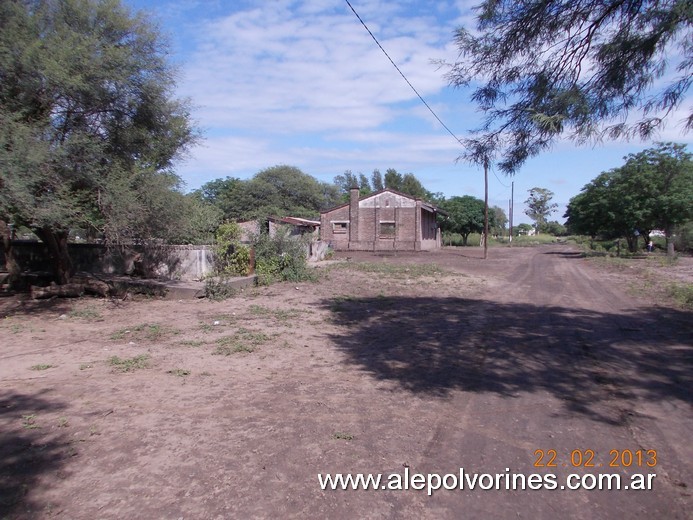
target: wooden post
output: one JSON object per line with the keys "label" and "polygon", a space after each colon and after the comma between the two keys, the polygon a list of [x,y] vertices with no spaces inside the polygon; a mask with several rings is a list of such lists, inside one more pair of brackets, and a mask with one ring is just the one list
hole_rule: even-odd
{"label": "wooden post", "polygon": [[487,259],[488,255],[488,241],[489,225],[488,218],[488,161],[487,157],[484,161],[485,188],[485,196],[484,219],[484,259]]}

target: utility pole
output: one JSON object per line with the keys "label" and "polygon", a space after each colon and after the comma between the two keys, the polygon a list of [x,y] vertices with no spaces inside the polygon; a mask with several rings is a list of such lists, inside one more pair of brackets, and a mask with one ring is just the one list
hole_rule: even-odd
{"label": "utility pole", "polygon": [[509,241],[512,245],[513,229],[513,222],[514,200],[514,180],[511,183],[511,198],[509,206]]}
{"label": "utility pole", "polygon": [[488,210],[488,158],[484,158],[484,163],[485,187],[485,196],[484,219],[484,259],[487,259],[488,253],[488,235],[489,231]]}

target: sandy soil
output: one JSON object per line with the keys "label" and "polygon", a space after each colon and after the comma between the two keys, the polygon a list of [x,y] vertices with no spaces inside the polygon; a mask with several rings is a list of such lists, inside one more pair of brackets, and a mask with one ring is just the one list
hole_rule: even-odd
{"label": "sandy soil", "polygon": [[[174,518],[691,518],[693,474],[692,411],[693,315],[645,292],[633,291],[633,274],[582,258],[567,246],[492,249],[487,262],[472,248],[434,253],[386,255],[348,254],[318,269],[319,281],[251,289],[226,302],[141,300],[109,301],[97,299],[30,301],[15,297],[0,299],[0,518]],[[556,473],[560,485],[568,474],[616,473],[628,480],[634,473],[655,473],[653,490],[439,490],[429,497],[425,490],[321,490],[317,474],[358,472],[390,474],[458,473],[461,467],[468,473]],[[648,459],[610,468],[611,450],[657,450],[656,466],[647,468]],[[573,450],[594,451],[594,467],[573,467]],[[536,467],[538,450],[556,450],[556,467]],[[688,259],[666,275],[690,283]]]}

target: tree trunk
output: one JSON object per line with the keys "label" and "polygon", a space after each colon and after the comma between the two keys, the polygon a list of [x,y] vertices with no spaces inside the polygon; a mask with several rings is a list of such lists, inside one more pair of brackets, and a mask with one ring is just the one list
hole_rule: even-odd
{"label": "tree trunk", "polygon": [[71,277],[74,273],[72,261],[69,255],[67,239],[68,235],[68,231],[55,231],[47,227],[39,228],[33,230],[36,235],[40,238],[47,248],[52,262],[56,283],[63,285],[69,283]]}
{"label": "tree trunk", "polygon": [[14,249],[12,245],[12,233],[8,224],[0,219],[0,234],[2,237],[2,242],[6,268],[8,272],[8,283],[9,289],[17,288],[21,279],[21,269],[16,257]]}
{"label": "tree trunk", "polygon": [[462,234],[463,240],[463,246],[467,246],[467,242],[469,234],[469,233],[465,234]]}
{"label": "tree trunk", "polygon": [[84,285],[69,283],[68,284],[58,285],[52,285],[48,287],[43,287],[31,286],[31,297],[34,299],[43,299],[55,297],[80,297],[84,292]]}
{"label": "tree trunk", "polygon": [[627,235],[626,238],[628,246],[628,248],[631,253],[635,253],[637,249],[637,236],[631,235]]}
{"label": "tree trunk", "polygon": [[665,230],[667,257],[672,260],[675,256],[675,250],[674,243],[673,230],[671,227],[667,227]]}

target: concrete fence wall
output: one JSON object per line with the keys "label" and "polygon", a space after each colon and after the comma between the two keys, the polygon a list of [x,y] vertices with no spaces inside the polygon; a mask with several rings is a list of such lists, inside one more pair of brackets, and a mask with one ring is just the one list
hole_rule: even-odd
{"label": "concrete fence wall", "polygon": [[[214,264],[212,247],[203,245],[177,245],[131,246],[124,248],[109,248],[100,244],[85,244],[75,243],[69,245],[70,254],[76,270],[94,273],[119,274],[131,274],[154,278],[191,281],[201,279],[212,272]],[[44,243],[33,241],[13,241],[12,246],[22,271],[52,271],[51,261]],[[4,253],[0,247],[0,269],[6,270]]]}
{"label": "concrete fence wall", "polygon": [[[109,248],[100,244],[90,244],[74,243],[69,245],[70,255],[76,271],[122,275],[135,275],[157,279],[191,281],[200,280],[214,271],[213,245],[181,245],[129,246],[125,248]],[[18,240],[11,243],[22,272],[31,271],[35,272],[52,271],[51,259],[43,242]],[[328,242],[314,241],[307,246],[306,254],[309,262],[323,260],[328,248]],[[4,252],[0,246],[0,271],[6,271]]]}

